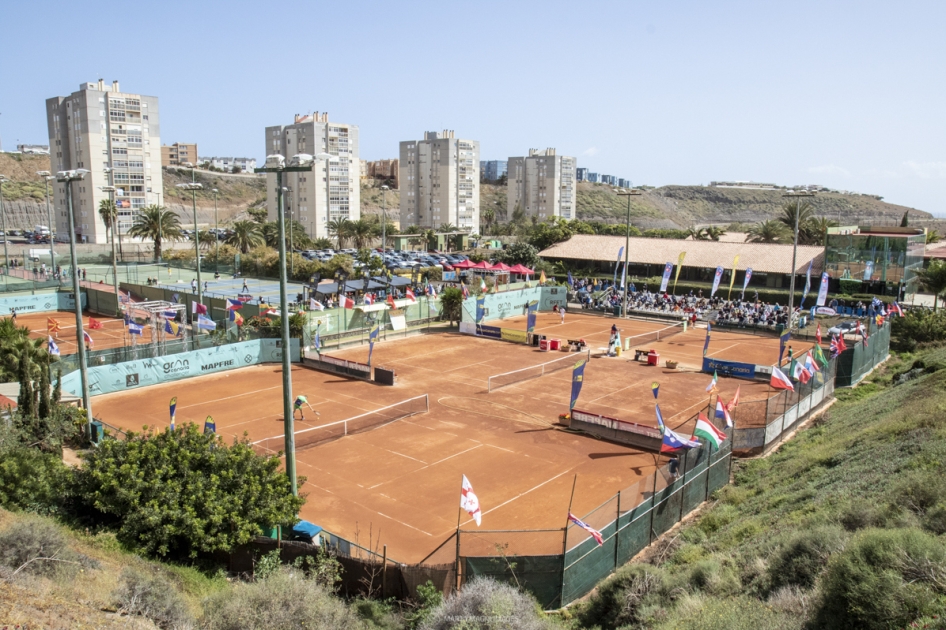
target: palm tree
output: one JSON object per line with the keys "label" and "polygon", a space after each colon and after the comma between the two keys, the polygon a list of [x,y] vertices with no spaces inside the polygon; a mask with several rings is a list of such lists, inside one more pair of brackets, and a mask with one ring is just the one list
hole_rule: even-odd
{"label": "palm tree", "polygon": [[319,250],[331,249],[333,244],[330,239],[322,237],[312,240],[311,244],[314,249]]}
{"label": "palm tree", "polygon": [[700,240],[708,240],[707,230],[705,228],[701,228],[692,226],[687,229],[687,237],[695,241]]}
{"label": "palm tree", "polygon": [[447,222],[440,225],[437,231],[441,233],[446,233],[455,232],[459,229],[451,223]]}
{"label": "palm tree", "polygon": [[155,261],[159,259],[161,254],[163,241],[178,241],[184,239],[178,215],[161,206],[152,205],[143,208],[141,212],[135,216],[134,223],[128,232],[130,236],[153,241]]}
{"label": "palm tree", "polygon": [[346,218],[341,218],[339,219],[334,219],[328,222],[327,226],[328,234],[337,239],[337,248],[340,249],[344,248],[344,244],[351,236],[350,220]]}
{"label": "palm tree", "polygon": [[422,230],[420,227],[414,224],[411,224],[404,229],[403,234],[413,235],[414,234],[420,234]]}
{"label": "palm tree", "polygon": [[496,219],[496,212],[494,208],[488,207],[481,211],[481,220],[484,225],[484,234],[488,233],[489,229],[492,224]]}
{"label": "palm tree", "polygon": [[437,243],[437,232],[432,229],[428,229],[422,232],[425,249],[430,249],[430,242]]}
{"label": "palm tree", "polygon": [[441,318],[449,321],[451,325],[455,322],[459,322],[462,317],[462,304],[464,299],[461,289],[453,287],[445,288],[441,296]]}
{"label": "palm tree", "polygon": [[717,226],[712,226],[706,229],[706,235],[709,240],[715,241],[719,241],[721,236],[726,234],[726,230]]}
{"label": "palm tree", "polygon": [[790,237],[789,233],[782,222],[775,220],[768,220],[753,225],[747,230],[746,242],[769,243],[774,243]]}
{"label": "palm tree", "polygon": [[114,237],[114,225],[117,218],[117,208],[115,202],[110,199],[103,199],[99,205],[99,214],[105,225],[107,239],[110,234]]}
{"label": "palm tree", "polygon": [[278,247],[278,224],[274,221],[272,222],[266,222],[261,226],[260,231],[266,245],[274,248]]}
{"label": "palm tree", "polygon": [[782,209],[782,214],[778,220],[787,228],[794,239],[794,232],[796,224],[796,214],[797,216],[797,224],[799,232],[798,238],[800,244],[809,244],[813,239],[813,235],[809,229],[811,220],[814,219],[814,209],[810,202],[806,201],[795,200],[785,204]]}
{"label": "palm tree", "polygon": [[934,313],[938,308],[938,297],[942,295],[946,290],[946,262],[939,260],[933,260],[926,269],[917,269],[916,274],[919,279],[920,286],[924,291],[928,291],[934,295]]}
{"label": "palm tree", "polygon": [[806,232],[810,239],[810,244],[820,245],[824,243],[824,238],[829,228],[838,226],[838,222],[824,217],[812,217],[806,225]]}
{"label": "palm tree", "polygon": [[232,232],[225,242],[227,244],[237,248],[244,254],[248,253],[252,249],[265,243],[264,239],[261,233],[260,226],[257,222],[250,220],[241,220],[232,224],[231,228]]}
{"label": "palm tree", "polygon": [[[209,250],[211,246],[215,244],[216,240],[216,236],[208,231],[206,230],[198,232],[199,244],[199,248],[205,251]],[[193,235],[190,240],[194,240]]]}
{"label": "palm tree", "polygon": [[350,237],[353,241],[355,248],[360,249],[366,247],[375,236],[375,230],[376,226],[364,219],[359,219],[355,221],[349,221],[350,225]]}

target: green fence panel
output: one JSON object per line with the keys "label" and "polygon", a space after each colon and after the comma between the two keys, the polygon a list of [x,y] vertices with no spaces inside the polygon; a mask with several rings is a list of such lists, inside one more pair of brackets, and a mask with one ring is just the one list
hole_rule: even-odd
{"label": "green fence panel", "polygon": [[598,545],[594,539],[589,538],[570,550],[566,551],[565,558],[565,568],[562,592],[562,599],[566,604],[586,594],[602,579],[608,575],[614,570],[616,537],[615,539],[616,521],[613,521],[599,530],[604,541],[603,545]]}
{"label": "green fence panel", "polygon": [[683,481],[681,477],[672,484],[657,494],[653,522],[654,535],[658,536],[667,531],[678,521],[680,517],[683,493],[682,489]]}
{"label": "green fence panel", "polygon": [[[710,494],[729,483],[730,462],[732,457],[731,447],[714,455],[709,471],[708,489]],[[726,442],[731,445],[731,441]]]}
{"label": "green fence panel", "polygon": [[707,476],[706,463],[704,462],[687,475],[686,484],[683,489],[683,507],[682,512],[684,516],[689,513],[701,504],[705,499],[707,495]]}
{"label": "green fence panel", "polygon": [[650,497],[631,511],[621,516],[618,537],[616,565],[621,566],[632,559],[636,555],[650,544],[651,538],[651,516],[653,505],[653,497]]}
{"label": "green fence panel", "polygon": [[465,581],[477,577],[488,577],[515,585],[519,585],[534,596],[544,610],[561,608],[562,576],[562,554],[543,556],[475,557],[462,557],[461,562],[464,569]]}

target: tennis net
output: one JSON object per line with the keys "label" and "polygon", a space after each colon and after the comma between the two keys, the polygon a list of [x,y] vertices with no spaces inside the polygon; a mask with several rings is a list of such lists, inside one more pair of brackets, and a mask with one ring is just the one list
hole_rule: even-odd
{"label": "tennis net", "polygon": [[554,360],[534,366],[490,376],[488,380],[488,393],[499,388],[535,378],[539,378],[547,374],[564,369],[572,368],[580,359],[588,360],[590,356],[590,349],[578,354],[572,353]]}
{"label": "tennis net", "polygon": [[624,348],[629,349],[665,339],[672,336],[683,332],[683,321],[651,332],[624,338]]}
{"label": "tennis net", "polygon": [[[296,451],[303,450],[346,436],[371,430],[401,419],[429,411],[428,395],[424,394],[413,398],[347,419],[323,425],[300,430],[294,433]],[[267,455],[281,454],[285,447],[285,434],[250,443],[256,453]]]}

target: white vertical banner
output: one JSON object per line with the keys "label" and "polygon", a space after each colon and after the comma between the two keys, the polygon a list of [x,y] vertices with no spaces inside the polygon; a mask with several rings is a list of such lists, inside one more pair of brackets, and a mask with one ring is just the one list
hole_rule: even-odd
{"label": "white vertical banner", "polygon": [[817,299],[816,306],[825,306],[826,301],[827,297],[829,280],[829,275],[826,271],[822,275]]}
{"label": "white vertical banner", "polygon": [[660,287],[660,292],[662,293],[666,291],[673,268],[673,262],[666,262],[665,269],[663,274],[662,281]]}
{"label": "white vertical banner", "polygon": [[752,276],[752,269],[747,267],[745,274],[744,284],[742,290],[742,295],[744,299],[745,292],[748,285]]}
{"label": "white vertical banner", "polygon": [[722,266],[718,266],[716,270],[713,284],[711,293],[711,297],[713,297],[717,291],[723,274],[724,270]]}

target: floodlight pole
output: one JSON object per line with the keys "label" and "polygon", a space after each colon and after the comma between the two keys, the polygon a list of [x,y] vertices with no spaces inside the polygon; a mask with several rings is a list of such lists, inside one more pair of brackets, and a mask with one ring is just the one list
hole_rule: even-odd
{"label": "floodlight pole", "polygon": [[629,239],[630,219],[631,197],[643,195],[640,190],[632,189],[634,190],[623,190],[617,193],[620,196],[625,196],[627,200],[626,235],[625,254],[623,278],[624,278],[624,289],[622,297],[622,306],[621,317],[626,319],[627,313],[627,269],[629,258]]}
{"label": "floodlight pole", "polygon": [[214,197],[214,203],[215,245],[215,271],[219,271],[219,230],[217,208],[217,201],[218,189],[214,188],[212,190]]}
{"label": "floodlight pole", "polygon": [[282,178],[284,172],[312,172],[312,166],[279,166],[256,168],[254,173],[276,173],[277,216],[280,283],[280,319],[282,354],[283,406],[286,473],[289,478],[292,494],[298,496],[295,449],[294,420],[292,402],[292,388],[289,314],[287,292],[286,238]]}
{"label": "floodlight pole", "polygon": [[[794,305],[795,279],[796,273],[799,224],[800,206],[796,201],[794,223],[793,246],[792,264],[790,282],[790,290],[788,308],[788,313],[787,328],[791,331],[793,317]],[[791,191],[784,194],[783,197],[789,197],[793,198],[804,197],[811,197],[815,196],[815,192],[805,191],[793,192]]]}
{"label": "floodlight pole", "polygon": [[4,175],[0,175],[0,228],[3,232],[4,246],[5,272],[8,277],[9,273],[9,264],[8,245],[9,235],[5,223],[5,211],[3,203],[2,184],[9,180]]}
{"label": "floodlight pole", "polygon": [[53,234],[54,226],[52,219],[51,209],[49,201],[48,181],[54,177],[47,171],[40,171],[36,174],[44,178],[44,183],[46,200],[47,220],[49,224],[50,253],[52,270],[55,272],[56,267],[54,249],[54,238]]}

